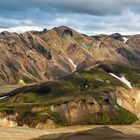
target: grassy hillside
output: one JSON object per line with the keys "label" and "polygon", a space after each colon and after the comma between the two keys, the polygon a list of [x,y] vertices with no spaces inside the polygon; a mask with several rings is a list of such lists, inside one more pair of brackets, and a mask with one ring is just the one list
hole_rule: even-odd
{"label": "grassy hillside", "polygon": [[[52,81],[48,82],[25,87],[17,89],[9,93],[10,97],[0,100],[0,112],[5,112],[5,114],[11,114],[18,113],[17,121],[19,125],[27,124],[31,126],[31,127],[35,127],[39,122],[43,122],[47,119],[53,120],[56,124],[61,125],[69,125],[71,124],[66,117],[61,114],[61,112],[53,112],[49,107],[54,106],[68,105],[73,101],[81,102],[86,106],[90,99],[94,99],[100,110],[90,113],[85,119],[83,115],[84,120],[80,120],[76,123],[81,124],[130,124],[136,121],[137,117],[128,111],[119,106],[116,101],[117,97],[119,93],[118,87],[124,88],[129,91],[128,87],[124,84],[110,75],[108,74],[107,70],[100,65],[98,67],[89,69],[82,71],[73,73],[72,75],[68,76],[61,80],[57,81]],[[119,75],[126,74],[124,75],[131,81],[133,85],[139,85],[139,78],[133,78],[133,75],[138,75],[138,69],[133,69],[125,65],[121,66],[119,65],[111,64],[109,65],[104,65],[108,68],[113,72]],[[85,109],[80,109],[83,110]]]}

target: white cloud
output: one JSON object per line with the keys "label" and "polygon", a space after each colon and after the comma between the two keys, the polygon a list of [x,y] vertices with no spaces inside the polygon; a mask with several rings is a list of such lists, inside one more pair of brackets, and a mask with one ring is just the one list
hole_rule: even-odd
{"label": "white cloud", "polygon": [[4,26],[2,27],[7,28],[13,26],[18,26],[22,25],[23,26],[28,25],[28,26],[33,24],[34,23],[30,20],[24,19],[19,20],[17,19],[8,18],[0,17],[0,26]]}
{"label": "white cloud", "polygon": [[22,33],[26,31],[29,31],[34,30],[39,31],[43,30],[43,28],[36,26],[16,26],[18,27],[4,28],[0,28],[0,32],[5,31],[13,32]]}

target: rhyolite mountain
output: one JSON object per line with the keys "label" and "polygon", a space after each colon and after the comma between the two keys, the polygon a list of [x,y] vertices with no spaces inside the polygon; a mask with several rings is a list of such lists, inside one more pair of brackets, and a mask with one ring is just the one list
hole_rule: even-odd
{"label": "rhyolite mountain", "polygon": [[115,34],[109,35],[99,35],[91,36],[99,43],[94,47],[88,49],[91,51],[92,51],[94,58],[99,61],[113,61],[115,62],[129,64],[138,67],[140,67],[140,51],[139,47],[140,41],[139,42],[140,35],[124,36],[120,34],[116,33]]}
{"label": "rhyolite mountain", "polygon": [[0,60],[0,84],[8,83],[11,84],[16,84],[22,79],[26,83],[45,81],[49,80],[58,79],[70,74],[77,69],[83,68],[91,64],[97,63],[96,62],[93,57],[83,46],[90,46],[93,42],[92,38],[86,37],[75,31],[69,28],[65,27],[59,27],[48,31],[45,29],[41,32],[34,31],[26,32],[20,35],[16,33],[2,32],[0,35],[0,53],[1,51]]}
{"label": "rhyolite mountain", "polygon": [[60,27],[54,28],[50,30],[45,29],[41,32],[35,31],[31,31],[20,34],[15,33],[5,32],[0,33],[0,53],[1,51],[0,60],[0,85],[7,84],[17,84],[21,80],[27,83],[37,82],[60,79],[68,75],[77,70],[83,69],[91,65],[95,65],[102,61],[110,61],[128,64],[136,67],[140,67],[140,51],[139,47],[140,41],[140,35],[128,36],[124,36],[117,33],[110,35],[104,35],[88,36],[80,33],[70,28],[63,26]]}
{"label": "rhyolite mountain", "polygon": [[[0,35],[0,85],[17,85],[21,82],[25,84],[14,90],[8,90],[6,86],[5,87],[6,92],[0,92],[0,112],[1,126],[7,124],[8,126],[12,123],[22,126],[27,125],[31,127],[41,128],[56,127],[64,125],[87,124],[128,124],[139,123],[140,115],[140,35],[122,35],[118,33],[107,35],[102,34],[98,35],[88,36],[80,33],[68,27],[62,26],[49,30],[45,29],[39,32],[35,31],[26,32],[22,34],[3,32]],[[4,91],[4,87],[0,89]],[[3,121],[8,120],[6,123]]]}

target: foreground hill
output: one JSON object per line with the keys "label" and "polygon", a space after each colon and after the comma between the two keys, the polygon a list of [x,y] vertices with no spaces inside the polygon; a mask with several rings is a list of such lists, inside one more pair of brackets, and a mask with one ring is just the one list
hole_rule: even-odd
{"label": "foreground hill", "polygon": [[[131,124],[137,121],[139,117],[139,110],[140,112],[139,103],[139,87],[140,85],[139,78],[134,78],[139,76],[139,70],[129,66],[125,65],[118,65],[113,63],[103,64],[102,63],[97,66],[94,66],[81,71],[78,71],[58,81],[53,81],[27,86],[17,89],[5,94],[0,96],[0,108],[1,116],[2,120],[10,116],[14,118],[13,120],[20,126],[27,125],[31,127],[41,128],[63,126],[63,125],[84,124]],[[128,86],[127,82],[129,82],[130,80],[132,88]],[[126,83],[120,79],[125,79]],[[11,119],[10,121],[6,123],[11,123]],[[124,78],[120,78],[123,76]]]}

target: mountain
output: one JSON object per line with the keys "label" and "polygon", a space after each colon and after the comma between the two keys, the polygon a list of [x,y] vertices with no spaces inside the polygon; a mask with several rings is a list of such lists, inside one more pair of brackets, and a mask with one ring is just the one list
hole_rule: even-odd
{"label": "mountain", "polygon": [[140,53],[139,49],[140,41],[140,35],[133,35],[125,36],[118,33],[107,35],[102,34],[100,35],[88,36],[80,33],[68,27],[62,26],[49,30],[45,29],[41,32],[35,31],[26,32],[22,34],[3,32],[0,35],[0,48],[1,52],[0,59],[0,82],[1,86],[0,95],[0,109],[1,125],[17,125],[22,126],[27,125],[31,127],[41,128],[52,127],[56,127],[64,125],[87,124],[133,124],[140,119],[140,102],[139,98],[140,88]]}
{"label": "mountain", "polygon": [[45,29],[41,32],[32,31],[21,34],[20,35],[16,33],[2,32],[0,35],[0,49],[1,53],[0,58],[0,85],[5,84],[17,84],[21,79],[26,83],[45,81],[49,80],[58,79],[70,74],[77,69],[83,68],[92,63],[96,63],[93,57],[87,50],[82,47],[83,42],[85,46],[92,42],[92,39],[84,36],[77,32],[67,27],[59,27],[48,31]]}
{"label": "mountain", "polygon": [[0,58],[0,85],[13,84],[18,84],[21,80],[25,83],[29,83],[60,79],[68,75],[77,70],[83,69],[90,65],[95,65],[101,61],[110,61],[133,65],[136,67],[140,67],[140,50],[139,52],[140,37],[139,35],[129,36],[124,36],[117,33],[110,35],[104,35],[88,36],[80,33],[68,27],[60,26],[61,27],[54,28],[50,30],[45,29],[41,32],[35,31],[26,32],[22,34],[12,33],[8,32],[4,32],[0,33],[0,49],[1,53]]}
{"label": "mountain", "polygon": [[99,61],[113,61],[115,62],[129,64],[138,67],[140,66],[140,61],[139,48],[140,40],[139,42],[140,36],[140,35],[132,36],[124,36],[120,34],[116,33],[115,34],[109,35],[100,35],[92,36],[97,42],[97,43],[94,47],[90,48],[88,48],[89,51],[93,53],[94,58]]}

